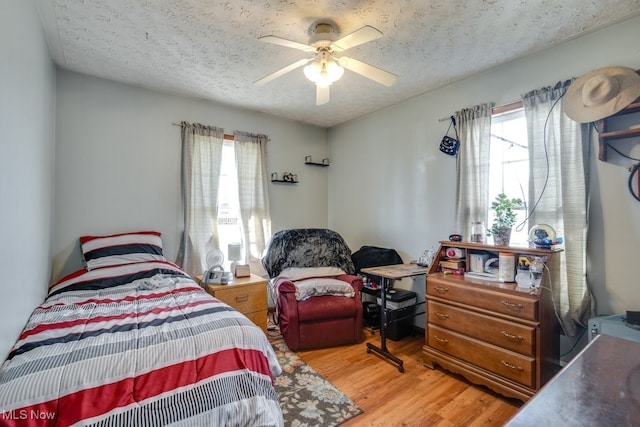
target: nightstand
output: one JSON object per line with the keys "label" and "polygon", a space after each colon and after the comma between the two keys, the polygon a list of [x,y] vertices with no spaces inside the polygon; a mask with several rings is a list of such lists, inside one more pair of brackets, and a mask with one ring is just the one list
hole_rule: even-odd
{"label": "nightstand", "polygon": [[[267,329],[267,279],[253,274],[248,277],[234,277],[230,283],[223,285],[208,285],[204,288],[209,294],[231,306],[246,316],[258,326],[266,333]],[[203,276],[197,276],[196,281],[200,284]]]}

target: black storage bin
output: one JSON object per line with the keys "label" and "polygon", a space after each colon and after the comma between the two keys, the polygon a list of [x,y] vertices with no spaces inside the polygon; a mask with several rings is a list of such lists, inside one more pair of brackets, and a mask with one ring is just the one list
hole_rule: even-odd
{"label": "black storage bin", "polygon": [[411,334],[413,327],[416,309],[416,305],[413,305],[408,307],[387,311],[387,327],[385,330],[386,338],[396,341],[403,339]]}
{"label": "black storage bin", "polygon": [[377,303],[373,302],[368,302],[364,301],[363,304],[363,318],[364,326],[373,329],[379,329],[380,325],[380,307]]}
{"label": "black storage bin", "polygon": [[[387,327],[385,330],[386,337],[395,341],[400,340],[411,334],[413,328],[416,311],[417,296],[415,292],[399,289],[392,289],[386,294],[387,312]],[[380,305],[375,302],[371,302],[363,301],[363,320],[365,326],[374,329],[379,329],[380,325]],[[380,291],[363,288],[362,293],[376,296],[378,302],[380,302]]]}
{"label": "black storage bin", "polygon": [[398,289],[393,289],[386,293],[387,313],[387,326],[385,330],[386,337],[395,341],[400,340],[410,335],[412,331],[415,317],[417,300],[416,292]]}

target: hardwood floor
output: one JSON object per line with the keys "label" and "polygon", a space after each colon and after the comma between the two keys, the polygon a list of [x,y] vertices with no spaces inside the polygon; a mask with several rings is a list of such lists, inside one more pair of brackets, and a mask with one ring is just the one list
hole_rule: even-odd
{"label": "hardwood floor", "polygon": [[367,353],[365,342],[379,344],[380,335],[366,330],[364,342],[356,345],[297,352],[301,358],[354,401],[364,412],[343,424],[342,427],[366,426],[501,426],[517,412],[522,403],[517,400],[505,398],[484,387],[467,382],[463,377],[452,374],[440,368],[432,370],[423,365],[421,351],[425,335],[414,335],[399,341],[386,340],[390,352],[404,361],[405,372],[400,374],[395,365],[373,353]]}

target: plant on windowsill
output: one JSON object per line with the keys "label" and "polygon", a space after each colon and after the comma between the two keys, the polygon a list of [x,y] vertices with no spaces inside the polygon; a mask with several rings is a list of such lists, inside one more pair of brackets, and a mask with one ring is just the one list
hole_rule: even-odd
{"label": "plant on windowsill", "polygon": [[493,235],[495,245],[504,246],[508,246],[510,241],[511,230],[516,221],[516,214],[514,210],[522,205],[522,200],[518,198],[508,198],[504,193],[500,193],[492,203],[491,207],[495,212],[495,219],[489,231],[491,235]]}

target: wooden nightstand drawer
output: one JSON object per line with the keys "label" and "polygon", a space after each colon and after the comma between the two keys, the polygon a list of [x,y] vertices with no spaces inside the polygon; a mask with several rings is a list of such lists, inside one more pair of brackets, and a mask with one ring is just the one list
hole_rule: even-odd
{"label": "wooden nightstand drawer", "polygon": [[267,304],[266,285],[256,285],[254,286],[244,286],[240,287],[230,286],[224,289],[216,289],[213,296],[218,299],[230,305],[239,311],[245,314],[261,310],[266,308]]}
{"label": "wooden nightstand drawer", "polygon": [[267,328],[267,318],[268,316],[266,308],[265,310],[256,311],[251,313],[246,313],[245,316],[254,323],[261,328],[266,332]]}
{"label": "wooden nightstand drawer", "polygon": [[428,301],[428,322],[455,331],[528,356],[535,356],[535,331],[534,327],[506,321],[433,301]]}
{"label": "wooden nightstand drawer", "polygon": [[[232,307],[247,317],[266,332],[267,322],[267,279],[261,277],[256,275],[252,275],[248,277],[234,278],[229,284],[223,285],[207,285],[205,288],[209,294]],[[198,276],[196,280],[202,280]]]}

